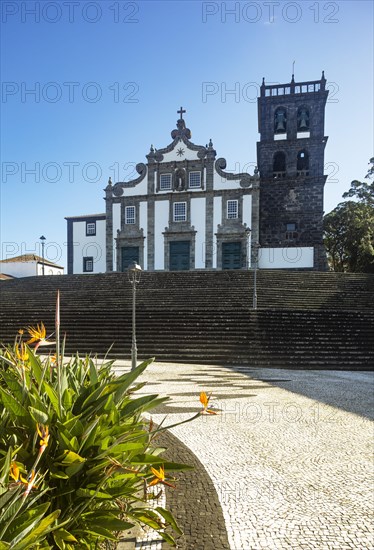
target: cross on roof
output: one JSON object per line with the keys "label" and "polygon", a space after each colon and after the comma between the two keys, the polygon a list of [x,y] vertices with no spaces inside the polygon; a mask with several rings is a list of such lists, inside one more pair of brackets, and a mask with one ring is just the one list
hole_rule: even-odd
{"label": "cross on roof", "polygon": [[184,119],[183,118],[183,113],[186,113],[186,110],[183,110],[182,106],[180,109],[180,110],[177,111],[178,114],[180,114],[180,120]]}

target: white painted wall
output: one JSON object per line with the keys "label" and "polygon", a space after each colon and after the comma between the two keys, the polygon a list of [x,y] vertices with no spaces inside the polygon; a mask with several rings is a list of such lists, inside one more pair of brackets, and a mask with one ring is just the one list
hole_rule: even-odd
{"label": "white painted wall", "polygon": [[195,237],[195,268],[198,269],[205,268],[205,228],[206,212],[205,207],[206,199],[202,197],[203,198],[191,198],[191,225],[194,226],[195,230],[197,233]]}
{"label": "white painted wall", "polygon": [[217,243],[215,235],[217,232],[218,226],[222,221],[222,197],[214,197],[213,204],[213,247],[214,245],[213,254],[213,268],[217,268]]}
{"label": "white painted wall", "polygon": [[92,273],[106,272],[106,263],[105,259],[106,247],[106,220],[96,220],[96,236],[86,236],[86,221],[77,221],[73,222],[73,240],[74,248],[73,271],[74,274],[83,274],[83,257],[92,256],[94,261],[94,270]]}
{"label": "white painted wall", "polygon": [[[164,154],[163,157],[164,157],[162,162],[168,162],[186,160],[184,159],[191,160],[198,160],[197,151],[194,151],[187,148],[183,141],[180,141],[171,152]],[[178,156],[177,152],[180,148],[184,150],[183,156]]]}
{"label": "white painted wall", "polygon": [[252,196],[250,195],[243,195],[243,206],[242,204],[243,212],[243,224],[245,223],[251,230],[252,218]]}
{"label": "white painted wall", "polygon": [[155,269],[165,269],[164,254],[164,237],[162,233],[165,231],[165,227],[168,227],[169,223],[169,200],[163,201],[155,201],[155,249],[154,253],[155,263]]}
{"label": "white painted wall", "polygon": [[283,248],[261,248],[259,251],[259,268],[266,269],[281,269],[304,268],[309,268],[313,267],[314,259],[314,247],[285,247]]}
{"label": "white painted wall", "polygon": [[224,178],[214,171],[213,186],[214,190],[227,190],[236,189],[240,188],[240,179],[236,180],[228,180]]}
{"label": "white painted wall", "polygon": [[22,277],[37,276],[37,261],[29,261],[27,262],[0,262],[0,272],[10,275],[14,277]]}
{"label": "white painted wall", "polygon": [[[26,277],[39,275],[43,275],[42,264],[38,264],[36,260],[24,262],[21,261],[15,262],[0,262],[0,272],[10,275],[17,278],[22,277]],[[47,265],[45,265],[44,275],[63,275],[64,270],[61,266],[61,268]]]}
{"label": "white painted wall", "polygon": [[147,237],[148,229],[147,204],[147,201],[142,201],[139,205],[139,225],[140,229],[143,229],[143,233],[145,238],[144,241],[144,270],[147,270],[148,262],[147,263],[148,255],[147,257],[148,243],[148,235]]}
{"label": "white painted wall", "polygon": [[[64,272],[63,268],[58,268],[53,266],[45,265],[44,268],[44,274],[45,276],[50,275],[63,275]],[[43,271],[42,264],[38,263],[40,264],[37,264],[37,275],[43,275]]]}
{"label": "white painted wall", "polygon": [[117,271],[117,250],[116,246],[117,230],[121,230],[121,204],[119,203],[113,203],[112,209],[113,229],[113,271]]}
{"label": "white painted wall", "polygon": [[148,171],[147,169],[147,173],[144,179],[139,183],[133,187],[125,188],[124,187],[123,194],[124,197],[131,196],[143,195],[147,195],[148,191]]}

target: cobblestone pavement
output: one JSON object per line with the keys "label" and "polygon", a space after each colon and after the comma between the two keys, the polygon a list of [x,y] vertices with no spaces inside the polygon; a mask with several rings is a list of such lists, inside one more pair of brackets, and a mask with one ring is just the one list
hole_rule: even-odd
{"label": "cobblestone pavement", "polygon": [[[373,474],[373,377],[369,372],[308,371],[239,368],[231,369],[217,366],[156,364],[150,365],[142,378],[149,381],[142,393],[157,393],[171,396],[171,402],[159,408],[153,418],[158,423],[168,414],[167,424],[184,420],[200,409],[199,391],[212,392],[211,404],[220,414],[203,416],[192,422],[174,428],[170,431],[193,452],[209,474],[217,493],[225,520],[228,540],[227,550],[339,549],[365,550],[374,548],[374,538],[372,524],[374,479]],[[205,523],[204,518],[198,515],[198,503],[191,498],[191,515],[196,509],[195,523]],[[204,540],[196,540],[189,549],[206,550]],[[211,533],[212,542],[216,533]]]}

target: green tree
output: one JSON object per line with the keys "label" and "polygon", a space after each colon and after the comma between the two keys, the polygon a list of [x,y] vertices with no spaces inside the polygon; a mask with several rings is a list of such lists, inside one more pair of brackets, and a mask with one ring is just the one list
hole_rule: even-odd
{"label": "green tree", "polygon": [[[349,190],[343,194],[343,198],[352,198],[356,199],[340,203],[335,209],[324,217],[324,240],[330,266],[332,270],[340,272],[374,272],[374,182],[362,182],[354,179]],[[365,178],[370,180],[374,175],[374,157],[369,160],[371,165]]]}

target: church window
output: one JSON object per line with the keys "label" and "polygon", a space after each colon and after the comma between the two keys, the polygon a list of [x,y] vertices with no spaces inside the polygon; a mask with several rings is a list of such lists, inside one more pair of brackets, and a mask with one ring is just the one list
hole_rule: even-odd
{"label": "church window", "polygon": [[169,174],[161,174],[160,177],[160,190],[170,190],[172,187],[172,176],[169,172]]}
{"label": "church window", "polygon": [[86,222],[86,236],[95,236],[96,234],[96,222]]}
{"label": "church window", "polygon": [[197,171],[195,171],[189,173],[189,187],[192,188],[200,188],[201,186],[201,173]]}
{"label": "church window", "polygon": [[274,154],[273,161],[273,177],[276,178],[282,178],[286,176],[286,157],[284,152],[279,151]]}
{"label": "church window", "polygon": [[297,157],[297,175],[300,176],[308,176],[309,174],[309,155],[307,151],[303,150],[298,152]]}
{"label": "church window", "polygon": [[135,224],[135,206],[128,206],[126,207],[125,208],[125,224]]}
{"label": "church window", "polygon": [[282,134],[286,133],[287,127],[287,112],[285,108],[283,107],[278,107],[275,112],[274,115],[274,133],[277,134]]}
{"label": "church window", "polygon": [[308,108],[304,107],[299,107],[297,114],[297,131],[300,132],[308,132],[310,128],[310,117]]}
{"label": "church window", "polygon": [[177,222],[186,221],[186,212],[187,210],[186,205],[187,207],[186,202],[175,202],[173,206],[173,218],[174,222]]}
{"label": "church window", "polygon": [[83,257],[83,272],[93,272],[93,257]]}
{"label": "church window", "polygon": [[230,219],[234,219],[238,218],[238,200],[228,200],[227,203],[227,218]]}
{"label": "church window", "polygon": [[296,231],[297,228],[296,223],[287,223],[286,226],[286,240],[290,241],[293,240],[297,239],[298,235]]}

